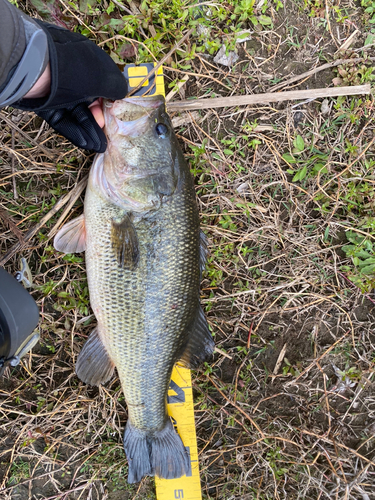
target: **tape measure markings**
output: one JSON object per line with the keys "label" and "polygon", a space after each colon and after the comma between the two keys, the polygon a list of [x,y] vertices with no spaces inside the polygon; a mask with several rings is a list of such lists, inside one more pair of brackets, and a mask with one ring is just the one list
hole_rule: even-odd
{"label": "tape measure markings", "polygon": [[[125,66],[123,73],[129,85],[129,89],[137,87],[143,79],[154,67],[156,63],[145,63],[141,65],[129,64]],[[165,96],[163,70],[161,66],[156,72],[156,74],[152,75],[133,96],[143,96],[149,89],[153,89],[146,95],[161,95]]]}
{"label": "tape measure markings", "polygon": [[[168,412],[190,456],[191,469],[187,475],[177,479],[165,479],[155,478],[157,496],[158,500],[173,500],[177,499],[192,500],[201,500],[201,490],[199,468],[198,454],[195,429],[194,408],[191,381],[191,374],[189,369],[176,365],[172,374],[170,387],[168,393]],[[171,402],[171,399],[177,395],[181,398],[181,392],[184,396],[182,401]]]}

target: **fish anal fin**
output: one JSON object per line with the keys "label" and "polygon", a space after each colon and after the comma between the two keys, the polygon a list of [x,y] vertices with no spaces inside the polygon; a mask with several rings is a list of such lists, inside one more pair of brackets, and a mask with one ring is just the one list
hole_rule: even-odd
{"label": "fish anal fin", "polygon": [[115,366],[110,357],[99,335],[98,329],[96,327],[90,335],[83,348],[78,356],[76,364],[76,375],[86,384],[96,386],[105,383],[112,377]]}
{"label": "fish anal fin", "polygon": [[139,258],[139,245],[136,230],[129,216],[130,215],[125,215],[123,219],[119,222],[112,220],[111,241],[113,249],[117,257],[119,265],[124,269],[133,270],[136,268]]}
{"label": "fish anal fin", "polygon": [[189,338],[188,343],[180,359],[181,363],[190,368],[196,368],[213,354],[214,348],[215,347],[214,342],[201,306],[199,306],[196,317],[189,328]]}
{"label": "fish anal fin", "polygon": [[59,230],[54,239],[54,247],[56,250],[67,254],[72,253],[77,253],[85,251],[86,247],[86,235],[84,215],[82,215],[74,219],[67,223]]}

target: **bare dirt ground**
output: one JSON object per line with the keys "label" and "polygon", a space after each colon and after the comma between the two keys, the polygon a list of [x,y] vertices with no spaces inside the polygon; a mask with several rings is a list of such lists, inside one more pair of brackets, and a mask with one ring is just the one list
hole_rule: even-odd
{"label": "bare dirt ground", "polygon": [[[322,109],[322,100],[203,111],[182,114],[182,124],[176,130],[195,177],[203,231],[208,235],[210,253],[202,287],[202,300],[217,348],[214,359],[193,374],[196,420],[203,498],[228,500],[277,499],[375,499],[375,318],[374,273],[362,274],[355,259],[366,243],[370,256],[375,235],[375,205],[373,96],[330,99]],[[9,108],[1,111],[0,260],[15,244],[20,247],[4,265],[10,273],[17,271],[19,257],[26,257],[34,276],[33,294],[41,309],[41,341],[19,367],[7,372],[0,382],[0,498],[5,499],[155,499],[153,478],[147,478],[138,485],[127,485],[127,463],[122,446],[122,435],[128,414],[118,378],[99,388],[85,387],[74,374],[74,363],[95,322],[89,304],[83,255],[63,257],[52,248],[52,238],[61,222],[62,209],[40,227],[36,226],[63,196],[74,196],[73,188],[87,175],[94,156],[76,149],[34,115]],[[186,74],[189,79],[175,99],[260,93],[337,57],[338,50],[355,30],[359,31],[349,50],[339,57],[374,57],[372,45],[364,47],[369,31],[363,9],[352,3],[288,2],[283,9],[268,8],[274,25],[252,28],[251,40],[235,45],[240,58],[231,69],[214,63],[212,57],[199,52],[187,70],[165,70],[167,83]],[[326,70],[285,86],[281,90],[327,87],[340,75],[344,84],[371,80],[371,62]],[[79,195],[64,217],[72,218],[82,212],[83,196]],[[351,259],[346,248],[349,237],[358,242]],[[195,40],[194,34],[183,48],[190,51]],[[36,227],[35,235],[25,242],[27,231]],[[165,65],[171,68],[175,55]]]}

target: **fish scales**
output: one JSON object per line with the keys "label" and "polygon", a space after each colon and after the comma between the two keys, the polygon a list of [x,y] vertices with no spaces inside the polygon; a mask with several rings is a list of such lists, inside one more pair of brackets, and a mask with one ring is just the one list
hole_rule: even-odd
{"label": "fish scales", "polygon": [[65,225],[54,238],[55,248],[66,253],[86,251],[86,264],[91,306],[97,320],[97,326],[89,337],[77,359],[76,372],[82,381],[95,386],[107,382],[117,368],[128,409],[128,419],[124,435],[124,447],[129,463],[128,482],[138,482],[146,475],[157,475],[163,478],[178,478],[189,471],[189,457],[167,414],[167,393],[173,366],[180,359],[186,366],[195,367],[213,353],[214,345],[199,300],[200,275],[205,259],[204,245],[199,226],[199,216],[192,177],[178,144],[162,98],[143,98],[106,102],[104,111],[108,141],[107,152],[97,156],[91,169],[85,199],[83,215]]}
{"label": "fish scales", "polygon": [[[123,217],[124,212],[99,197],[95,192],[90,190],[85,205],[86,232],[88,238],[95,237],[95,244],[86,249],[87,272],[90,290],[90,301],[99,325],[99,333],[117,368],[125,395],[131,420],[144,430],[158,430],[163,427],[166,417],[165,399],[173,365],[187,339],[185,329],[197,306],[199,281],[199,229],[197,207],[190,186],[159,209],[156,215],[152,213],[134,222],[140,246],[140,257],[136,271],[125,270],[118,265],[117,258],[110,244],[111,219]],[[126,365],[121,361],[126,358]]]}

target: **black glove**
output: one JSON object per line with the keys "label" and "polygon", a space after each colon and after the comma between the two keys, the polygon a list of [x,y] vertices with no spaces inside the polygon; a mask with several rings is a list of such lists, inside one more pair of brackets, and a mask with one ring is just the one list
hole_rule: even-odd
{"label": "black glove", "polygon": [[51,71],[51,91],[49,97],[32,99],[21,99],[11,106],[24,110],[34,111],[56,130],[78,147],[104,153],[107,143],[105,135],[97,123],[88,107],[95,100],[100,97],[116,100],[124,98],[127,93],[127,83],[121,72],[107,53],[84,36],[42,21],[35,20],[47,35],[50,67]]}
{"label": "black glove", "polygon": [[59,109],[36,111],[37,115],[44,119],[49,125],[75,145],[86,150],[92,150],[96,152],[101,153],[106,150],[107,142],[106,137],[104,133],[97,123],[90,110],[87,102],[82,102],[77,104]]}
{"label": "black glove", "polygon": [[13,277],[0,267],[0,376],[7,365],[16,366],[19,362],[20,358],[30,350],[39,339],[39,334],[33,332],[38,323],[39,317],[39,312],[36,303],[30,294]]}

